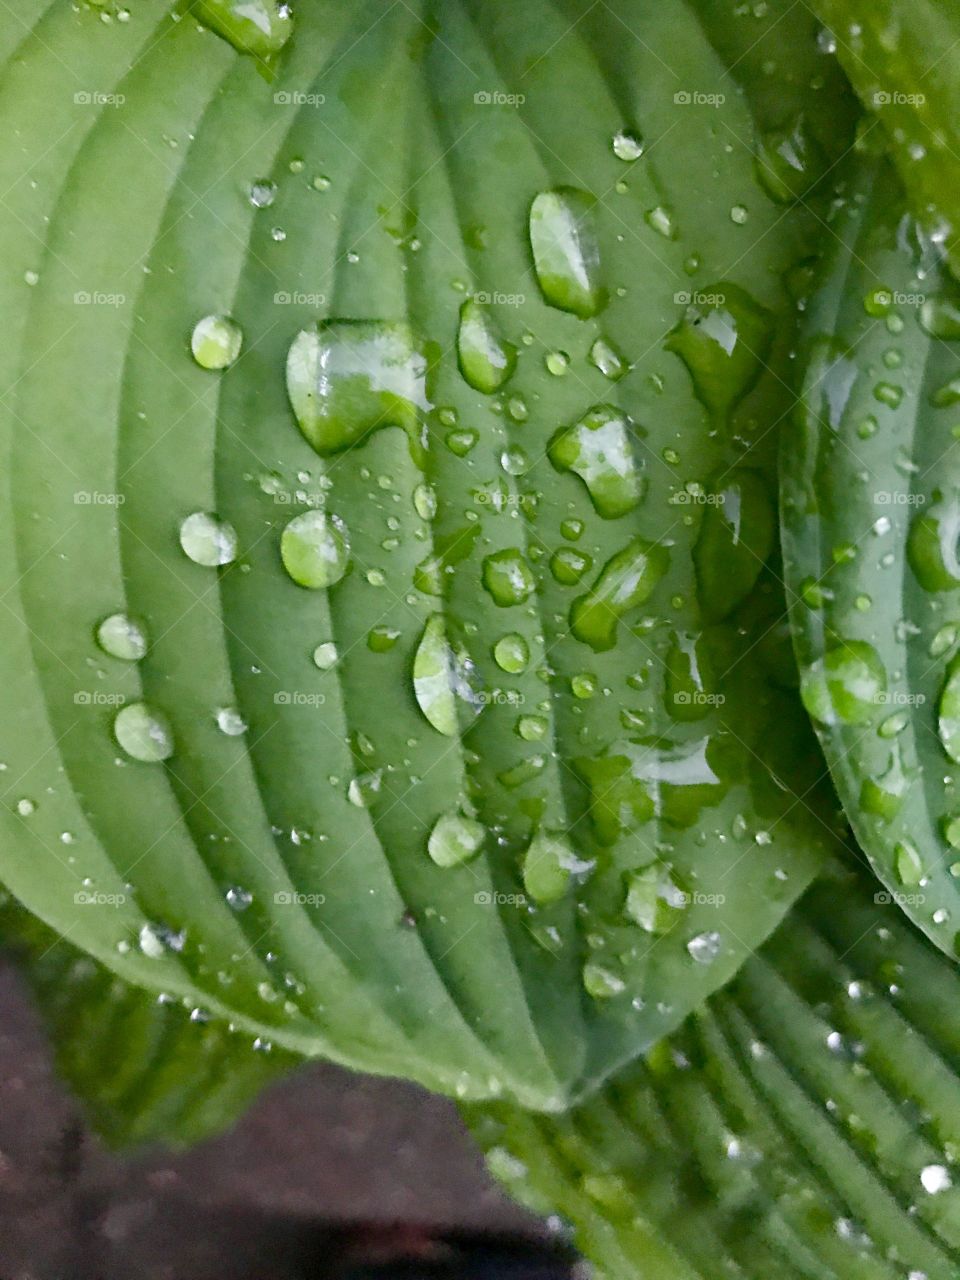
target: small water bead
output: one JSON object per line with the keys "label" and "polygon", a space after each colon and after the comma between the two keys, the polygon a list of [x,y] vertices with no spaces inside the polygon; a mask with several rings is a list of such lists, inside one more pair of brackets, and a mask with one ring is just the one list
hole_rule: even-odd
{"label": "small water bead", "polygon": [[438,867],[450,868],[462,865],[477,856],[484,843],[485,831],[481,823],[454,810],[442,815],[435,823],[428,837],[427,850],[431,859]]}
{"label": "small water bead", "polygon": [[610,999],[623,993],[627,986],[622,978],[607,967],[593,961],[589,961],[584,965],[582,973],[583,985],[588,994],[596,999]]}
{"label": "small water bead", "polygon": [[323,589],[333,585],[345,576],[349,562],[349,544],[344,523],[336,515],[324,511],[312,510],[295,517],[287,524],[281,536],[281,559],[290,579],[306,589]]}
{"label": "small water bead", "polygon": [[714,930],[700,934],[691,939],[687,944],[687,951],[696,962],[705,965],[713,963],[719,957],[722,947],[722,942],[720,934]]}
{"label": "small water bead", "polygon": [[184,519],[180,526],[179,537],[181,547],[191,561],[205,567],[218,567],[228,565],[236,559],[238,548],[237,534],[232,525],[215,514],[207,512],[195,512]]}
{"label": "small water bead", "polygon": [[220,707],[215,712],[215,721],[219,730],[228,736],[239,736],[245,733],[248,727],[239,711],[232,707]]}
{"label": "small water bead", "polygon": [[482,566],[482,584],[498,606],[507,607],[523,604],[536,589],[536,580],[530,567],[520,551],[515,548],[508,548],[485,557]]}
{"label": "small water bead", "polygon": [[555,579],[563,585],[575,585],[592,567],[593,562],[590,556],[573,547],[561,547],[554,552],[550,559],[550,569]]}
{"label": "small water bead", "polygon": [[517,633],[511,633],[500,638],[496,643],[493,650],[493,656],[498,666],[508,674],[520,674],[525,671],[529,661],[529,648],[523,636]]}
{"label": "small water bead", "polygon": [[942,656],[955,646],[958,636],[958,625],[953,623],[949,623],[942,626],[935,634],[931,640],[928,651],[931,657],[938,657]]}
{"label": "small water bead", "polygon": [[413,503],[418,516],[425,521],[432,520],[436,515],[438,508],[437,496],[435,490],[427,484],[418,484],[413,493]]}
{"label": "small water bead", "polygon": [[802,197],[822,172],[824,161],[823,152],[807,127],[804,120],[800,119],[792,127],[763,133],[759,141],[756,168],[759,181],[771,198],[781,203],[789,203]]}
{"label": "small water bead", "polygon": [[873,392],[874,398],[879,402],[893,409],[898,408],[902,401],[903,393],[903,388],[899,385],[880,380],[874,387]]}
{"label": "small water bead", "polygon": [[28,269],[24,274],[24,280],[26,284],[32,287],[36,286],[39,282],[40,276],[37,271]]}
{"label": "small water bead", "polygon": [[952,1179],[948,1169],[942,1165],[932,1164],[921,1169],[920,1180],[924,1190],[931,1195],[938,1194],[952,1187]]}
{"label": "small water bead", "polygon": [[194,359],[199,366],[207,370],[217,371],[225,369],[235,362],[240,353],[243,339],[242,330],[230,317],[212,314],[204,317],[195,324],[191,337],[191,349]]}
{"label": "small water bead", "polygon": [[367,637],[367,647],[371,652],[380,653],[386,653],[394,648],[402,633],[396,628],[385,625],[377,625],[369,631]]}
{"label": "small water bead", "polygon": [[237,912],[241,912],[247,909],[253,903],[253,894],[247,890],[237,886],[233,886],[228,889],[224,895],[228,906],[233,910]]}
{"label": "small water bead", "polygon": [[571,691],[575,697],[581,700],[586,700],[595,696],[599,687],[599,682],[593,674],[587,673],[581,673],[570,678]]}
{"label": "small water bead", "polygon": [[607,293],[600,282],[599,250],[593,212],[595,201],[587,192],[568,187],[540,192],[532,202],[529,217],[529,234],[535,269],[540,289],[547,303],[585,319],[598,314],[607,303]]}
{"label": "small water bead", "polygon": [[637,132],[623,128],[614,135],[611,142],[612,150],[617,158],[626,162],[632,162],[638,160],[643,154],[645,149],[643,140]]}
{"label": "small water bead", "polygon": [[733,206],[730,210],[730,217],[731,221],[738,225],[742,225],[746,223],[748,219],[748,209],[744,206],[739,204]]}
{"label": "small water bead", "polygon": [[547,353],[544,359],[544,363],[549,373],[555,376],[563,376],[567,373],[569,366],[569,357],[565,352],[557,350]]}
{"label": "small water bead", "polygon": [[36,810],[36,806],[34,802],[28,798],[24,797],[18,800],[15,807],[19,816],[26,817],[33,815]]}
{"label": "small water bead", "polygon": [[324,671],[332,669],[336,664],[339,658],[338,650],[335,642],[323,642],[315,647],[312,656],[313,661],[317,668]]}
{"label": "small water bead", "polygon": [[147,639],[143,625],[126,614],[116,613],[105,618],[97,627],[96,638],[99,647],[110,656],[127,661],[137,661],[145,656],[147,649]]}
{"label": "small water bead", "polygon": [[607,339],[600,337],[593,342],[589,352],[590,362],[607,378],[612,381],[618,380],[624,376],[628,369],[627,362],[613,344]]}
{"label": "small water bead", "polygon": [[520,446],[511,446],[502,453],[500,459],[501,466],[506,473],[513,476],[523,475],[531,466],[530,460],[525,451]]}
{"label": "small water bead", "polygon": [[677,237],[677,228],[672,212],[664,206],[660,205],[645,212],[644,219],[649,227],[665,238],[672,240]]}
{"label": "small water bead", "polygon": [[909,714],[904,711],[899,711],[885,718],[878,727],[877,732],[881,738],[888,739],[895,737],[905,729],[909,722]]}
{"label": "small water bead", "polygon": [[945,839],[953,848],[960,849],[960,813],[954,813],[943,818],[941,825],[942,832]]}
{"label": "small water bead", "polygon": [[249,190],[249,200],[251,205],[258,209],[267,208],[273,204],[276,198],[278,188],[276,183],[270,180],[263,179],[251,183]]}
{"label": "small water bead", "polygon": [[525,741],[538,741],[545,737],[549,728],[549,720],[542,716],[531,715],[520,717],[517,722],[516,729],[518,736]]}
{"label": "small water bead", "polygon": [[138,938],[139,948],[144,955],[152,959],[158,959],[164,956],[166,952],[171,951],[178,952],[182,951],[185,941],[185,934],[181,932],[176,932],[165,926],[147,923],[141,927]]}
{"label": "small water bead", "polygon": [[458,429],[448,433],[445,438],[446,447],[457,457],[465,457],[476,445],[479,439],[479,433],[472,429]]}
{"label": "small water bead", "polygon": [[509,398],[506,407],[507,414],[514,423],[521,424],[527,421],[529,417],[529,409],[525,400],[520,395],[514,395]]}
{"label": "small water bead", "polygon": [[585,529],[585,523],[578,519],[566,519],[560,523],[560,531],[563,537],[569,541],[577,541],[582,536]]}
{"label": "small water bead", "polygon": [[931,592],[949,591],[960,585],[960,559],[958,555],[958,540],[960,536],[960,497],[955,494],[947,498],[940,498],[916,514],[910,524],[907,542],[907,558],[914,575],[922,587]]}
{"label": "small water bead", "polygon": [[166,717],[142,702],[125,705],[117,714],[114,720],[114,734],[118,743],[127,755],[138,761],[153,763],[163,761],[171,757],[174,751],[174,742],[172,729]]}
{"label": "small water bead", "polygon": [[331,187],[331,179],[326,174],[316,174],[311,181],[311,187],[318,192],[325,192]]}
{"label": "small water bead", "polygon": [[919,885],[924,875],[924,870],[919,852],[911,841],[905,840],[896,843],[894,847],[894,865],[897,878],[901,885],[908,886],[914,886]]}

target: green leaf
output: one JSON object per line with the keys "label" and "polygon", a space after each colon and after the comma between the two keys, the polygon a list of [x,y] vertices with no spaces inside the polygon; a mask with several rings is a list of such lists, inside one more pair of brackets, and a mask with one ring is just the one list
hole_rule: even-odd
{"label": "green leaf", "polygon": [[164,994],[133,987],[58,936],[8,898],[0,904],[0,928],[4,943],[19,958],[52,1040],[57,1068],[84,1106],[89,1122],[110,1145],[124,1147],[160,1142],[168,1146],[188,1146],[228,1129],[265,1086],[295,1068],[299,1059],[267,1042],[255,1040]]}
{"label": "green leaf", "polygon": [[[758,164],[769,129],[803,129],[810,145],[791,193],[813,191],[844,143],[853,109],[807,14],[781,1],[757,18],[728,2],[305,4],[272,74],[158,0],[142,0],[128,18],[13,0],[21,26],[2,37],[3,471],[0,753],[11,782],[1,814],[0,875],[19,899],[73,944],[138,986],[164,990],[231,1019],[251,1036],[468,1096],[508,1093],[533,1106],[555,1108],[674,1026],[730,977],[813,876],[831,837],[809,792],[820,768],[793,691],[775,562],[767,562],[775,430],[786,409],[793,303],[782,277],[819,239],[819,221]],[[665,913],[626,906],[633,874],[655,866],[674,910],[674,927],[650,933]],[[725,493],[747,493],[742,521],[704,519]],[[725,598],[723,548],[737,557]]]}
{"label": "green leaf", "polygon": [[861,98],[881,125],[907,192],[912,211],[935,241],[945,247],[954,274],[960,269],[960,85],[960,59],[956,45],[960,39],[960,8],[954,0],[815,0],[812,6],[830,29],[824,33],[823,44],[834,49]]}
{"label": "green leaf", "polygon": [[537,1117],[500,1103],[467,1109],[467,1119],[485,1147],[491,1170],[538,1212],[558,1214],[574,1226],[576,1243],[606,1280],[768,1280],[904,1280],[953,1280],[960,1265],[960,1186],[954,1185],[960,1110],[960,1042],[953,1013],[960,991],[956,967],[919,936],[867,879],[833,867],[808,893],[757,956],[747,962],[733,983],[649,1056],[615,1076],[601,1092],[563,1117]]}
{"label": "green leaf", "polygon": [[954,954],[960,909],[960,863],[954,843],[956,740],[955,653],[960,622],[960,568],[957,561],[960,459],[953,390],[960,368],[952,318],[960,298],[934,247],[903,211],[903,195],[891,171],[869,162],[835,225],[837,248],[827,280],[810,307],[805,382],[795,428],[784,436],[782,506],[785,565],[805,702],[818,727],[832,775],[860,844],[895,899],[940,947]]}

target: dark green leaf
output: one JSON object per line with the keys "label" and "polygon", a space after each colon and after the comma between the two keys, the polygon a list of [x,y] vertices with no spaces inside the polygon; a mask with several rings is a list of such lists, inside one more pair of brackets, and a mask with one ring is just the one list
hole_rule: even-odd
{"label": "dark green leaf", "polygon": [[[777,424],[786,410],[792,303],[782,278],[819,237],[815,213],[785,201],[812,190],[847,137],[851,105],[806,13],[781,0],[759,16],[724,2],[583,6],[494,0],[412,5],[304,4],[272,74],[158,0],[142,0],[128,16],[15,0],[0,91],[3,262],[2,432],[9,501],[2,504],[0,756],[9,766],[0,873],[17,897],[67,939],[134,983],[171,992],[278,1044],[472,1096],[502,1092],[553,1108],[668,1031],[737,969],[811,878],[830,839],[808,791],[819,769],[773,638],[783,608],[767,533]],[[770,181],[771,130],[809,137],[788,186]],[[703,518],[726,493],[742,494],[744,522]],[[642,905],[634,875],[654,867],[654,902]],[[736,559],[725,597],[723,548]]]}
{"label": "dark green leaf", "polygon": [[937,944],[953,954],[960,920],[960,830],[957,826],[955,654],[960,626],[960,567],[956,558],[960,516],[960,448],[952,388],[960,374],[959,326],[953,324],[960,298],[936,251],[904,211],[902,194],[891,172],[871,163],[833,227],[840,238],[830,274],[810,310],[805,386],[794,432],[785,433],[783,456],[784,549],[804,699],[818,726],[833,777],[859,842],[892,894]]}

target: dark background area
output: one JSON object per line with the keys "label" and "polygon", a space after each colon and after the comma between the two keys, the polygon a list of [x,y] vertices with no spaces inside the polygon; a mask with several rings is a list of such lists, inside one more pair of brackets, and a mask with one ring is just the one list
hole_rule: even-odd
{"label": "dark background area", "polygon": [[488,1177],[452,1103],[400,1082],[359,1077],[325,1064],[311,1065],[269,1089],[231,1132],[186,1152],[147,1151],[123,1158],[105,1149],[88,1130],[79,1107],[56,1077],[43,1027],[12,961],[0,955],[0,1280],[293,1280],[298,1277],[459,1278],[466,1280],[561,1280],[571,1274],[564,1247],[543,1224],[504,1198]]}

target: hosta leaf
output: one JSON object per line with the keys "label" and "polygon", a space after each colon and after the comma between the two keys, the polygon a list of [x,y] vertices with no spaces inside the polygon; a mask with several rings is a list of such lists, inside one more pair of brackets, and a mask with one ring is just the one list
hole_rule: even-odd
{"label": "hosta leaf", "polygon": [[957,46],[960,35],[960,6],[952,0],[815,0],[813,7],[828,26],[822,40],[826,47],[835,47],[839,59],[865,104],[871,108],[884,129],[915,215],[921,219],[929,235],[945,246],[954,273],[960,268],[960,117],[960,59]]}
{"label": "hosta leaf", "polygon": [[[184,997],[277,1044],[475,1096],[502,1091],[550,1108],[660,1036],[736,970],[812,876],[829,837],[808,791],[818,769],[797,712],[768,537],[776,424],[785,411],[791,301],[781,277],[810,250],[820,223],[795,197],[817,183],[845,136],[851,107],[803,12],[779,3],[758,18],[724,3],[601,6],[468,0],[439,5],[305,5],[271,74],[192,21],[145,0],[122,22],[64,4],[22,4],[0,93],[7,146],[3,160],[4,437],[2,758],[9,766],[0,873],[41,919],[130,981]],[[785,129],[810,141],[786,161],[770,138]]]}
{"label": "hosta leaf", "polygon": [[89,1122],[109,1144],[126,1147],[158,1141],[171,1146],[194,1144],[229,1127],[267,1084],[296,1067],[297,1059],[292,1055],[203,1016],[162,994],[131,986],[62,939],[12,901],[0,902],[0,927],[4,943],[19,959],[52,1039],[58,1070],[83,1104]]}
{"label": "hosta leaf", "polygon": [[834,779],[860,843],[891,892],[937,944],[952,954],[960,925],[955,782],[957,753],[953,678],[960,612],[960,569],[957,558],[960,464],[955,408],[960,367],[956,291],[929,241],[919,236],[892,173],[872,165],[835,228],[840,238],[831,271],[810,312],[806,381],[795,430],[784,434],[783,508],[785,560],[806,704],[816,721]]}
{"label": "hosta leaf", "polygon": [[578,1245],[606,1280],[765,1280],[773,1275],[784,1280],[953,1280],[960,1265],[960,1188],[954,1185],[960,1106],[960,1046],[952,1011],[960,994],[955,966],[922,938],[868,881],[834,869],[813,888],[729,987],[644,1060],[615,1076],[601,1092],[563,1117],[537,1117],[502,1104],[468,1109],[468,1119],[486,1148],[490,1167],[515,1193],[542,1213],[558,1213],[574,1226]]}

